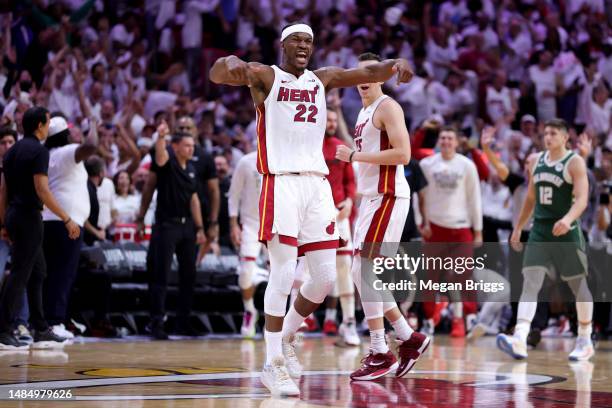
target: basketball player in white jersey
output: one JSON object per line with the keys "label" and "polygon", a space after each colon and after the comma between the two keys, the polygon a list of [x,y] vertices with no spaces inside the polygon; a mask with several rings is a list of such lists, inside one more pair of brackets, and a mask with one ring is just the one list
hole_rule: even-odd
{"label": "basketball player in white jersey", "polygon": [[[234,170],[228,196],[228,206],[230,221],[231,240],[235,247],[239,247],[240,261],[238,282],[242,295],[244,311],[241,333],[244,337],[251,338],[255,335],[258,315],[254,305],[253,297],[255,290],[253,283],[253,277],[256,267],[256,261],[262,247],[258,239],[259,220],[258,205],[261,186],[261,176],[256,167],[257,152],[253,151],[242,157]],[[240,224],[237,217],[240,216]]]}
{"label": "basketball player in white jersey", "polygon": [[[299,389],[289,376],[299,379],[302,369],[294,350],[294,335],[306,316],[315,310],[334,286],[336,273],[336,250],[339,244],[335,209],[330,186],[325,177],[328,173],[322,151],[326,122],[326,104],[325,91],[334,88],[355,86],[359,84],[389,80],[396,72],[398,82],[408,82],[413,74],[406,59],[388,60],[365,67],[350,69],[331,67],[310,71],[307,66],[314,49],[312,29],[308,25],[299,23],[283,28],[281,35],[283,61],[280,67],[242,61],[236,55],[217,59],[210,72],[211,81],[235,86],[248,85],[257,111],[258,154],[257,167],[263,177],[260,198],[260,217],[259,240],[266,243],[269,251],[271,271],[268,286],[264,297],[266,357],[261,381],[276,395],[299,395]],[[285,318],[286,302],[293,282],[298,252],[306,255],[311,277],[302,287],[293,305]]]}
{"label": "basketball player in white jersey", "polygon": [[[338,146],[336,157],[341,160],[358,163],[357,178],[357,191],[362,197],[357,219],[355,223],[354,243],[361,251],[355,256],[352,267],[354,281],[361,294],[362,279],[361,272],[362,257],[370,259],[381,255],[394,256],[386,247],[379,252],[372,244],[400,242],[410,205],[410,189],[404,174],[403,165],[409,162],[411,153],[409,136],[406,127],[403,112],[399,104],[382,92],[382,82],[374,81],[357,87],[363,103],[355,129],[355,151],[346,146]],[[362,296],[362,305],[370,332],[370,351],[361,368],[351,374],[351,380],[374,380],[394,370],[396,377],[401,377],[409,371],[427,347],[430,341],[428,337],[412,330],[394,301],[369,301]],[[399,362],[386,343],[383,316],[387,318],[393,327],[398,339]],[[377,54],[368,53],[360,55],[358,67],[363,68],[377,64],[380,58]]]}

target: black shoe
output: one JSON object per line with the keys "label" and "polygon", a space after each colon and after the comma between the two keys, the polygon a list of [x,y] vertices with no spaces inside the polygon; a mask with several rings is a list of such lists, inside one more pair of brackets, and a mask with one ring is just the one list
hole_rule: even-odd
{"label": "black shoe", "polygon": [[169,337],[167,333],[164,329],[164,324],[163,320],[159,320],[155,319],[151,322],[149,329],[151,335],[154,339],[159,340],[168,340]]}
{"label": "black shoe", "polygon": [[540,343],[541,339],[541,334],[540,329],[532,329],[529,333],[526,341],[528,345],[534,348],[536,348],[539,343]]}
{"label": "black shoe", "polygon": [[4,351],[27,350],[29,348],[29,344],[18,340],[16,336],[11,333],[0,333],[0,351]]}
{"label": "black shoe", "polygon": [[31,346],[32,349],[43,349],[62,348],[68,341],[68,339],[61,337],[57,335],[49,328],[43,331],[33,330],[33,338],[34,340]]}

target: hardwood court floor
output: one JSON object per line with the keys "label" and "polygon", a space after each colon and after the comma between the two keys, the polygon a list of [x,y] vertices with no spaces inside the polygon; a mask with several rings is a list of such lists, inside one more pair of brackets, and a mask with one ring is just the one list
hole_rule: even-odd
{"label": "hardwood court floor", "polygon": [[[129,341],[84,343],[66,346],[63,352],[2,353],[0,359],[0,407],[280,407],[428,407],[432,406],[535,407],[612,407],[612,342],[599,342],[594,361],[569,364],[566,357],[573,345],[574,339],[544,339],[537,350],[531,352],[527,362],[515,362],[497,350],[492,337],[482,338],[474,344],[438,335],[424,357],[410,374],[400,380],[390,377],[374,382],[350,383],[346,374],[357,366],[367,347],[347,349],[333,346],[334,338],[307,338],[298,354],[307,371],[300,381],[301,399],[271,399],[258,378],[263,356],[263,342],[232,338],[154,342],[138,339]],[[69,390],[75,399],[60,401],[24,401],[8,400],[9,390]]]}

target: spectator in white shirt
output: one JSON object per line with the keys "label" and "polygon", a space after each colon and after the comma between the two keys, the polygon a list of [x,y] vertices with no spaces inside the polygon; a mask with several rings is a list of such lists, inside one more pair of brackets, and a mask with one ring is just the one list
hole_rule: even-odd
{"label": "spectator in white shirt", "polygon": [[[426,38],[425,46],[426,48],[428,61],[432,64],[434,78],[440,82],[445,80],[449,70],[458,57],[455,39],[451,36],[449,31],[443,26],[431,27],[431,3],[424,4],[424,31]],[[444,5],[448,7],[463,3],[454,1],[453,3],[445,3]],[[445,21],[442,12],[440,16],[440,21]],[[448,12],[449,15],[453,13]]]}
{"label": "spectator in white shirt", "polygon": [[132,191],[132,183],[130,174],[124,170],[116,174],[113,179],[115,187],[115,195],[111,212],[114,224],[130,224],[135,223],[138,213],[140,205],[140,200],[137,194]]}
{"label": "spectator in white shirt", "polygon": [[474,118],[473,114],[475,103],[475,96],[467,88],[464,84],[464,78],[459,74],[455,72],[450,72],[447,78],[446,83],[449,97],[447,105],[448,109],[445,115],[450,122],[455,123],[463,130],[473,128],[474,124]]}
{"label": "spectator in white shirt", "polygon": [[598,72],[598,68],[596,60],[592,59],[590,61],[586,62],[583,69],[584,73],[582,80],[582,86],[579,93],[577,110],[575,123],[584,129],[591,121],[591,104],[593,97],[593,91],[602,78],[600,72]]}
{"label": "spectator in white shirt", "polygon": [[343,46],[345,42],[344,38],[339,33],[331,32],[328,37],[328,46],[322,49],[318,59],[319,59],[321,66],[329,66],[348,67],[348,61],[351,54],[352,53],[350,49]]}
{"label": "spectator in white shirt", "polygon": [[62,56],[54,67],[50,77],[48,77],[48,84],[51,91],[48,107],[50,111],[59,111],[68,118],[72,120],[76,118],[79,109],[79,105],[74,86],[75,82],[69,71],[69,63]]}
{"label": "spectator in white shirt", "polygon": [[189,80],[195,85],[200,76],[198,71],[201,65],[202,45],[202,13],[208,13],[214,11],[219,4],[219,0],[190,0],[183,3],[184,7],[185,22],[182,29],[182,45],[185,50],[186,63]]}
{"label": "spectator in white shirt", "polygon": [[524,29],[520,20],[516,19],[512,19],[506,36],[501,42],[503,54],[502,61],[504,69],[508,72],[508,77],[510,81],[520,82],[523,78],[525,71],[525,65],[532,51],[532,41],[528,31]]}
{"label": "spectator in white shirt", "polygon": [[442,27],[438,27],[434,29],[430,29],[431,35],[428,40],[427,45],[427,57],[433,67],[433,72],[435,79],[441,82],[446,78],[449,70],[458,57],[455,40],[450,35],[446,29]]}
{"label": "spectator in white shirt", "polygon": [[465,28],[461,33],[463,38],[467,38],[472,35],[477,34],[482,35],[484,48],[482,49],[485,51],[499,46],[499,39],[498,34],[494,31],[490,25],[490,21],[488,16],[484,12],[480,11],[477,14],[477,24],[472,25]]}
{"label": "spectator in white shirt", "polygon": [[504,70],[499,70],[494,73],[491,85],[487,86],[486,101],[487,114],[493,124],[504,123],[509,123],[514,117],[516,107],[516,103],[510,89],[505,86],[507,78]]}
{"label": "spectator in white shirt", "polygon": [[69,296],[76,275],[83,237],[83,226],[89,215],[90,205],[87,184],[88,177],[83,161],[95,153],[98,145],[97,127],[93,124],[87,138],[84,142],[72,138],[76,135],[80,139],[80,132],[71,132],[65,119],[59,115],[50,119],[49,136],[45,144],[50,151],[49,162],[49,188],[58,202],[70,217],[81,229],[80,237],[75,240],[70,238],[65,226],[66,222],[60,219],[47,208],[43,210],[44,230],[43,248],[47,266],[47,277],[45,281],[43,300],[45,313],[54,333],[61,337],[75,337],[65,329],[63,324],[66,318]]}
{"label": "spectator in white shirt", "polygon": [[603,134],[608,137],[611,129],[612,99],[609,98],[609,92],[607,86],[601,81],[593,90],[593,95],[590,107],[590,121],[586,127],[598,135]]}
{"label": "spectator in white shirt", "polygon": [[543,122],[555,118],[557,114],[556,109],[556,98],[558,90],[557,83],[557,77],[552,64],[553,58],[552,53],[547,50],[543,50],[540,54],[538,64],[532,65],[529,69],[529,74],[530,78],[535,85],[538,116],[538,121]]}

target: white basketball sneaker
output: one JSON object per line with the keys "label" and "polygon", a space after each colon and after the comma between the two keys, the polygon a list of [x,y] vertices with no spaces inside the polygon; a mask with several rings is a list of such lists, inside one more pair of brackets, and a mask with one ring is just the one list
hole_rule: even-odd
{"label": "white basketball sneaker", "polygon": [[519,360],[527,358],[527,345],[526,341],[523,341],[517,337],[504,334],[498,334],[497,339],[497,347],[502,351],[506,353],[515,359]]}
{"label": "white basketball sneaker", "polygon": [[339,328],[339,335],[344,344],[350,346],[360,346],[361,342],[360,338],[357,333],[356,328],[355,322],[351,321],[347,323],[342,323]]}
{"label": "white basketball sneaker", "polygon": [[61,324],[51,326],[51,328],[54,334],[60,337],[61,337],[71,340],[69,339],[74,339],[74,334],[65,328],[65,326],[63,323]]}
{"label": "white basketball sneaker", "polygon": [[287,368],[285,365],[285,360],[280,356],[272,359],[272,364],[264,366],[261,376],[262,383],[269,389],[273,396],[299,396],[300,391],[289,375]]}
{"label": "white basketball sneaker", "polygon": [[285,362],[288,372],[292,378],[300,378],[302,374],[303,369],[299,361],[295,352],[295,349],[297,345],[296,336],[294,335],[282,338],[282,349]]}
{"label": "white basketball sneaker", "polygon": [[575,347],[569,355],[569,361],[585,361],[590,359],[594,354],[594,348],[591,339],[587,337],[581,336],[577,336]]}

